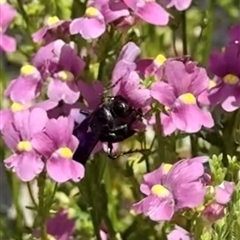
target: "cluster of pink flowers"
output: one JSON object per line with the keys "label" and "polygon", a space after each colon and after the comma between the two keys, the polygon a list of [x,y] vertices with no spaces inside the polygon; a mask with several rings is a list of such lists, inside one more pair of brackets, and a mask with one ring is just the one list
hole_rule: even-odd
{"label": "cluster of pink flowers", "polygon": [[[101,0],[89,0],[84,16],[70,21],[61,20],[56,17],[49,18],[46,25],[33,34],[32,38],[34,42],[42,41],[43,45],[35,54],[28,65],[22,66],[19,76],[11,81],[5,90],[4,95],[13,102],[10,109],[3,109],[0,113],[1,120],[0,125],[1,135],[5,143],[12,153],[4,162],[5,166],[10,169],[23,181],[30,181],[37,177],[42,171],[46,171],[49,177],[56,182],[63,183],[70,180],[77,182],[84,177],[84,166],[71,159],[78,145],[78,139],[72,134],[75,122],[81,123],[83,116],[79,113],[79,109],[94,110],[100,103],[104,88],[101,82],[97,79],[88,84],[82,76],[86,68],[86,63],[84,57],[78,54],[81,49],[77,49],[75,43],[68,40],[73,35],[78,34],[85,40],[98,38],[105,32],[109,23],[118,28],[129,26],[135,22],[141,20],[156,25],[167,25],[169,20],[169,14],[165,9],[173,7],[180,11],[187,9],[192,1],[170,0],[161,2],[138,0],[109,1]],[[164,135],[170,135],[175,132],[196,133],[203,129],[210,129],[215,125],[209,106],[221,105],[227,113],[240,108],[240,24],[230,28],[226,46],[222,52],[213,52],[209,58],[209,69],[214,76],[211,81],[208,76],[207,71],[195,62],[184,58],[166,58],[162,55],[158,55],[155,59],[139,59],[141,50],[134,42],[128,42],[122,47],[110,77],[110,81],[113,86],[112,95],[121,95],[128,101],[131,106],[142,110],[143,114],[148,113],[143,124],[155,126],[156,116],[149,116],[149,111],[153,103],[157,103],[163,110],[157,116],[161,122]],[[133,208],[135,212],[145,215],[154,221],[170,221],[176,212],[188,209],[193,209],[204,203],[207,184],[203,164],[207,161],[207,157],[197,157],[190,159],[184,159],[172,165],[163,163],[158,169],[144,175],[140,190],[145,196],[141,201],[134,204]],[[203,218],[214,219],[221,217],[224,207],[230,200],[234,187],[233,183],[224,181],[222,185],[215,187],[215,197],[206,207],[202,213]],[[16,47],[15,41],[4,33],[16,12],[6,3],[1,3],[0,48],[7,52],[14,51]],[[169,234],[168,239],[177,239],[172,237],[175,233],[184,235],[183,239],[192,239],[184,230],[177,226],[175,230]],[[41,96],[46,96],[42,101]]]}

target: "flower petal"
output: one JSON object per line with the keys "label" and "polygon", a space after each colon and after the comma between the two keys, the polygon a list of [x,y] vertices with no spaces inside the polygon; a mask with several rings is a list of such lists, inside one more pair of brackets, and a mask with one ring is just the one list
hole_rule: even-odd
{"label": "flower petal", "polygon": [[3,139],[6,145],[13,151],[15,151],[18,143],[20,140],[20,134],[16,129],[13,124],[14,123],[7,124],[9,123],[6,123],[3,128],[2,131]]}
{"label": "flower petal", "polygon": [[167,199],[163,200],[158,197],[153,195],[150,195],[148,196],[139,202],[133,205],[133,210],[137,213],[141,213],[150,218],[151,220],[156,221],[170,221],[174,213],[174,206],[173,199]]}
{"label": "flower petal", "polygon": [[181,96],[180,95],[188,92],[189,90],[189,86],[191,85],[193,77],[197,74],[195,72],[191,73],[186,72],[186,68],[183,62],[175,60],[171,60],[173,61],[168,61],[165,66],[165,72],[167,79],[168,83],[175,89],[176,89],[175,95],[177,96]]}
{"label": "flower petal", "polygon": [[215,199],[217,203],[222,204],[226,204],[230,201],[232,194],[234,190],[234,182],[231,182],[225,181],[220,185],[215,187]]}
{"label": "flower petal", "polygon": [[171,116],[169,116],[165,114],[161,113],[160,118],[161,116],[161,122],[163,129],[164,136],[165,135],[170,135],[177,129],[172,120]]}
{"label": "flower petal", "polygon": [[208,66],[210,71],[214,74],[220,77],[221,77],[225,76],[228,72],[227,71],[227,67],[224,58],[223,54],[219,52],[215,51],[213,51],[210,55],[208,61]]}
{"label": "flower petal", "polygon": [[0,34],[0,49],[1,49],[6,52],[14,52],[16,49],[16,40],[13,38],[9,36],[4,34]]}
{"label": "flower petal", "polygon": [[162,166],[159,167],[159,168],[151,172],[144,175],[143,178],[142,185],[141,183],[140,188],[141,192],[145,194],[146,195],[150,195],[151,191],[151,187],[157,184],[161,184],[161,183],[163,176],[164,175]]}
{"label": "flower petal", "polygon": [[71,180],[75,181],[79,181],[84,175],[84,167],[79,163],[72,161],[74,160],[69,159],[65,159],[61,157],[53,155],[47,160],[46,166],[47,172],[52,179],[57,182],[62,183]]}
{"label": "flower petal", "polygon": [[44,128],[48,120],[47,112],[43,109],[39,108],[35,108],[31,110],[29,118],[29,127],[31,131],[31,135],[35,134],[42,131]]}
{"label": "flower petal", "polygon": [[160,81],[153,83],[151,86],[151,96],[161,104],[165,106],[167,106],[171,107],[174,102],[175,102],[176,98],[175,96],[173,87],[166,83],[161,81],[161,82]]}
{"label": "flower petal", "polygon": [[181,106],[174,108],[174,109],[171,113],[171,115],[173,122],[177,128],[183,131],[190,133],[194,133],[199,131],[203,125],[209,126],[212,127],[213,125],[213,119],[212,119],[210,114],[205,112],[198,107],[197,105],[193,104],[182,104]]}
{"label": "flower petal", "polygon": [[14,160],[17,161],[16,165],[13,169],[13,170],[20,179],[25,182],[26,181],[30,181],[34,179],[39,173],[41,173],[44,167],[44,164],[41,159],[39,155],[38,155],[33,152],[25,152],[21,154],[19,154],[17,159]]}
{"label": "flower petal", "polygon": [[167,25],[169,21],[169,15],[167,11],[154,1],[149,1],[151,2],[145,2],[143,7],[141,7],[135,12],[136,14],[137,15],[145,21],[151,24],[163,26]]}
{"label": "flower petal", "polygon": [[170,184],[168,185],[174,187],[178,188],[178,186],[182,183],[189,183],[198,180],[204,173],[204,169],[203,165],[201,161],[191,160],[192,159],[188,160],[184,160],[180,161],[173,165],[173,166],[168,173],[166,180],[166,184]]}
{"label": "flower petal", "polygon": [[38,133],[37,135],[36,133],[31,141],[31,145],[32,143],[33,148],[46,158],[49,158],[54,151],[57,150],[55,144],[53,140],[49,138],[49,136],[45,133]]}
{"label": "flower petal", "polygon": [[193,182],[191,183],[183,184],[179,183],[178,187],[177,185],[176,187],[173,194],[174,194],[174,196],[177,200],[176,206],[178,209],[189,208],[193,208],[203,203],[204,199],[205,192],[205,188],[202,182]]}
{"label": "flower petal", "polygon": [[49,137],[55,144],[57,148],[62,147],[62,145],[65,145],[65,147],[69,147],[67,146],[71,138],[73,129],[73,119],[71,119],[67,117],[62,117],[62,116],[57,119],[50,119],[46,124],[46,128],[45,126],[46,132],[46,133]]}
{"label": "flower petal", "polygon": [[105,31],[106,30],[106,26],[102,16],[101,15],[102,19],[94,18],[80,18],[74,19],[70,25],[70,32],[71,34],[75,34],[79,33],[85,40],[94,39],[100,37]]}

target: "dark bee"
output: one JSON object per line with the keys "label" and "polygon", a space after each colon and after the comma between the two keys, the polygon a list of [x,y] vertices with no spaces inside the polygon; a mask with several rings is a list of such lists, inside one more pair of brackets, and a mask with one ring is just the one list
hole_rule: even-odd
{"label": "dark bee", "polygon": [[99,105],[93,112],[89,113],[80,111],[87,116],[82,122],[75,127],[73,134],[78,138],[79,142],[79,146],[74,154],[73,159],[85,165],[92,151],[96,145],[99,141],[108,143],[108,156],[111,158],[115,158],[112,153],[113,149],[113,143],[120,142],[132,136],[135,132],[132,128],[132,124],[137,120],[141,120],[141,111],[130,106],[126,100],[121,96],[112,97],[106,98],[104,102]]}

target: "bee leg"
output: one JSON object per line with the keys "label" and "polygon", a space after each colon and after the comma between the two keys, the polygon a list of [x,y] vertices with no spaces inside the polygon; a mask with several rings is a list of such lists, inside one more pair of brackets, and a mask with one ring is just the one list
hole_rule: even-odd
{"label": "bee leg", "polygon": [[109,158],[112,159],[116,159],[120,156],[118,155],[114,155],[113,152],[113,146],[112,142],[108,142],[108,148],[107,153]]}
{"label": "bee leg", "polygon": [[90,112],[82,109],[81,108],[80,113],[86,116],[89,116],[90,114]]}

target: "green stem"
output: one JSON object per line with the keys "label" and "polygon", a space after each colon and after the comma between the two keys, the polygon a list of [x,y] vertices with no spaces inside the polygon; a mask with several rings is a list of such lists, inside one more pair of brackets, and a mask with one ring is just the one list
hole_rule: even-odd
{"label": "green stem", "polygon": [[215,0],[210,0],[212,1],[207,1],[209,2],[207,14],[207,26],[205,32],[205,38],[203,38],[204,40],[204,47],[202,53],[202,64],[205,65],[207,61],[209,54],[211,46],[211,42],[213,33],[214,32],[213,27],[214,12]]}
{"label": "green stem", "polygon": [[187,55],[188,51],[187,38],[187,26],[186,15],[186,11],[184,11],[181,13],[182,27],[182,37],[183,51],[183,55]]}
{"label": "green stem", "polygon": [[101,240],[99,229],[99,225],[96,221],[95,213],[96,215],[96,213],[93,209],[92,207],[89,211],[91,216],[92,221],[94,229],[94,233],[97,240]]}
{"label": "green stem", "polygon": [[46,180],[46,173],[43,171],[40,175],[38,179],[38,186],[39,190],[38,192],[39,206],[38,210],[40,219],[40,231],[41,239],[44,240],[48,240],[46,228],[46,219],[47,215],[44,203],[44,192]]}
{"label": "green stem", "polygon": [[155,167],[159,167],[160,164],[164,162],[165,162],[166,158],[165,149],[165,139],[164,139],[162,127],[160,119],[160,114],[158,111],[155,116],[156,120],[156,130],[157,132],[156,136],[158,144],[158,157],[154,164],[155,164]]}
{"label": "green stem", "polygon": [[56,182],[54,185],[54,186],[51,196],[48,201],[46,205],[48,206],[48,209],[50,209],[54,199],[54,197],[56,193],[58,187],[58,183]]}
{"label": "green stem", "polygon": [[21,0],[17,0],[18,5],[19,9],[19,11],[20,11],[23,18],[26,24],[26,28],[30,37],[31,37],[31,29],[30,31],[31,26],[31,22],[24,8],[23,1]]}
{"label": "green stem", "polygon": [[38,204],[37,204],[33,194],[32,189],[30,183],[31,182],[27,182],[27,186],[29,194],[30,197],[33,204],[36,209],[38,208]]}
{"label": "green stem", "polygon": [[198,140],[197,136],[191,135],[190,134],[191,148],[191,153],[192,157],[196,157],[198,154]]}

